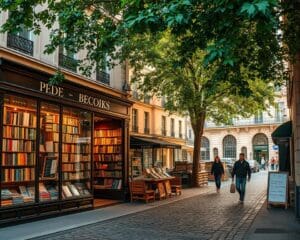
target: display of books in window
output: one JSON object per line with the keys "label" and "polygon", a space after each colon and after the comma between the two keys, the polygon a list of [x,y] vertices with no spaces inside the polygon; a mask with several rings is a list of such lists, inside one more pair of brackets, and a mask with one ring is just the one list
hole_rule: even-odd
{"label": "display of books in window", "polygon": [[86,195],[90,195],[90,191],[89,191],[87,186],[83,183],[77,182],[75,183],[67,182],[63,184],[62,189],[63,198],[78,197]]}
{"label": "display of books in window", "polygon": [[122,147],[122,133],[121,128],[109,129],[102,129],[101,125],[99,126],[95,126],[94,135],[94,148],[93,146],[94,154],[94,187],[96,190],[103,189],[122,189],[123,168]]}
{"label": "display of books in window", "polygon": [[35,177],[36,155],[35,153],[36,149],[36,136],[37,132],[36,128],[37,124],[36,110],[36,102],[31,100],[15,96],[5,95],[4,99],[3,114],[3,126],[2,130],[3,132],[2,147],[1,186],[2,184],[1,195],[1,206],[8,206],[18,204],[22,204],[34,201],[34,194],[28,192],[30,188],[35,193],[34,183]]}

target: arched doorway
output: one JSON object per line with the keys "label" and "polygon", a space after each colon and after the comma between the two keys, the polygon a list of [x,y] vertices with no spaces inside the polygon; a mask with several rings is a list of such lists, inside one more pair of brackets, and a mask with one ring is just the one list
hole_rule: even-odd
{"label": "arched doorway", "polygon": [[237,142],[235,137],[231,135],[228,135],[224,137],[223,142],[223,157],[226,158],[236,158],[236,148]]}
{"label": "arched doorway", "polygon": [[266,162],[269,158],[269,152],[268,139],[266,135],[262,133],[257,133],[253,138],[252,145],[253,143],[253,157],[256,161],[257,160],[260,164],[263,157]]}
{"label": "arched doorway", "polygon": [[208,138],[207,138],[203,136],[202,135],[201,144],[201,160],[208,161],[210,160],[210,153],[209,144],[210,146],[209,142]]}
{"label": "arched doorway", "polygon": [[246,160],[247,158],[247,147],[243,146],[241,149],[241,153],[244,153],[245,157]]}

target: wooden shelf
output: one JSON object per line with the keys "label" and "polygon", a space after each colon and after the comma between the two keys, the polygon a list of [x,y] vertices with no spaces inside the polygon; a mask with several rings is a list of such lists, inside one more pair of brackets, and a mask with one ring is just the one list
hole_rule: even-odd
{"label": "wooden shelf", "polygon": [[38,127],[34,126],[26,126],[11,124],[3,123],[4,126],[18,127],[27,128],[35,129]]}
{"label": "wooden shelf", "polygon": [[108,171],[121,171],[124,169],[104,169],[98,168],[94,168],[94,170]]}
{"label": "wooden shelf", "polygon": [[22,181],[8,182],[3,182],[1,183],[2,187],[5,186],[12,186],[16,185],[20,186],[18,185],[34,184],[36,182],[33,180],[29,181]]}
{"label": "wooden shelf", "polygon": [[36,166],[34,165],[2,165],[2,168],[33,168]]}
{"label": "wooden shelf", "polygon": [[18,140],[31,141],[36,141],[36,139],[31,139],[19,138],[7,137],[3,137],[3,139],[7,139]]}
{"label": "wooden shelf", "polygon": [[121,179],[124,177],[109,177],[105,176],[107,177],[101,176],[94,176],[94,178],[104,178],[117,179]]}

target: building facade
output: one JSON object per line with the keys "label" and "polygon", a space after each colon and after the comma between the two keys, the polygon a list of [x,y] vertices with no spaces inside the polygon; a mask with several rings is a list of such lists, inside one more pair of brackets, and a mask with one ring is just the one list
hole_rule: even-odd
{"label": "building facade", "polygon": [[[240,152],[244,152],[246,159],[254,159],[260,162],[262,158],[269,160],[273,157],[278,159],[278,147],[273,143],[271,135],[274,130],[282,123],[289,119],[289,115],[286,98],[286,89],[283,87],[277,90],[277,96],[274,107],[272,107],[266,111],[247,119],[233,119],[231,125],[218,125],[208,120],[205,124],[204,132],[201,145],[201,160],[212,161],[217,154],[221,158],[237,159]],[[189,141],[191,145],[193,141],[193,132],[189,123],[187,129],[188,143]]]}
{"label": "building facade", "polygon": [[[0,166],[1,176],[0,189],[0,222],[11,222],[46,215],[50,213],[57,214],[74,210],[87,209],[97,206],[97,198],[110,198],[124,200],[128,191],[129,120],[132,102],[128,98],[128,93],[122,90],[127,80],[126,69],[120,65],[110,71],[94,72],[90,78],[85,77],[78,72],[77,61],[85,57],[85,51],[74,54],[68,54],[62,49],[57,49],[54,54],[46,55],[42,52],[49,41],[50,32],[45,27],[39,37],[24,29],[17,33],[0,34],[0,146],[1,157]],[[47,83],[54,74],[58,68],[66,77],[62,84],[52,86]],[[0,26],[8,19],[8,13],[2,12],[0,16]]]}

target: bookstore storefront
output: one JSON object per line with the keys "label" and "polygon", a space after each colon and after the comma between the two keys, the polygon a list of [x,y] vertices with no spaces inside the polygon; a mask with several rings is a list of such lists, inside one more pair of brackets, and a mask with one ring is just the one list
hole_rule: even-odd
{"label": "bookstore storefront", "polygon": [[0,66],[0,98],[1,102],[0,111],[0,129],[1,170],[0,195],[0,224],[45,215],[50,213],[57,214],[62,212],[92,208],[94,203],[94,199],[115,199],[124,200],[127,192],[128,166],[128,129],[129,109],[131,104],[128,100],[119,98],[72,83],[66,81],[58,86],[51,86],[47,83],[49,76],[15,64],[3,59]]}

